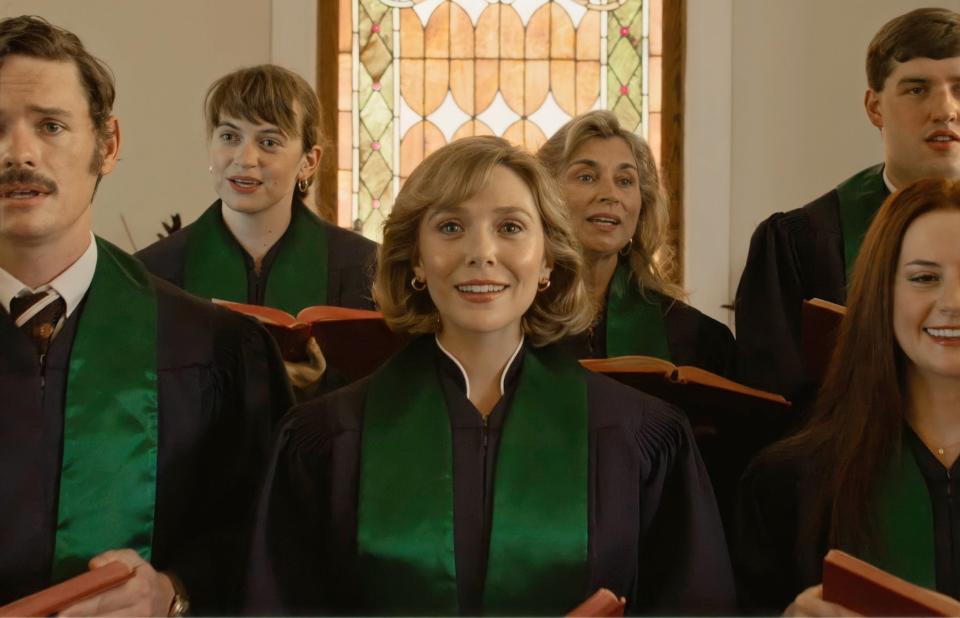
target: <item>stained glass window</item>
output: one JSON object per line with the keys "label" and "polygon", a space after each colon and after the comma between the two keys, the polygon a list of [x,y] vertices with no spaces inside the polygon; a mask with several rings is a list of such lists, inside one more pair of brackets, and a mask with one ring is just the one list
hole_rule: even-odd
{"label": "stained glass window", "polygon": [[494,134],[535,151],[549,135],[576,114],[600,108],[613,110],[627,128],[645,135],[658,156],[660,147],[662,43],[662,0],[339,0],[338,113],[338,220],[379,241],[382,224],[404,179],[424,157],[448,142],[464,136]]}

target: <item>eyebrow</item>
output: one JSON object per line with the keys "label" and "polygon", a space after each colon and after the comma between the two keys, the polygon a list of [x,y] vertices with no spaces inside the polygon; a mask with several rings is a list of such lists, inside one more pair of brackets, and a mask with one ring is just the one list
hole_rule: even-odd
{"label": "eyebrow", "polygon": [[47,116],[64,117],[72,117],[72,113],[65,109],[54,107],[47,107],[32,105],[28,108],[32,112]]}
{"label": "eyebrow", "polygon": [[[934,80],[928,78],[907,76],[907,77],[902,78],[897,82],[897,86],[899,87],[907,85],[919,85],[926,86],[931,84]],[[960,82],[960,75],[953,75],[947,78],[947,81],[952,82]]]}
{"label": "eyebrow", "polygon": [[[456,215],[461,215],[466,211],[459,205],[441,207],[435,210],[426,217],[428,221],[432,220],[438,216],[451,214]],[[506,205],[493,208],[493,212],[500,215],[515,214],[521,214],[529,217],[530,213],[522,207],[518,206]]]}
{"label": "eyebrow", "polygon": [[935,267],[939,267],[942,265],[937,262],[926,260],[913,260],[906,263],[905,266],[914,266]]}
{"label": "eyebrow", "polygon": [[[256,132],[261,135],[267,134],[274,135],[278,135],[286,138],[286,133],[277,127],[270,127]],[[217,128],[224,127],[228,127],[238,131],[243,131],[240,127],[228,121],[222,121],[217,126]]]}
{"label": "eyebrow", "polygon": [[[580,159],[573,161],[569,164],[568,168],[578,164],[583,164],[588,165],[594,167],[600,167],[596,160],[589,159]],[[617,168],[619,170],[626,169],[630,169],[639,172],[638,168],[634,163],[625,162],[618,165]]]}

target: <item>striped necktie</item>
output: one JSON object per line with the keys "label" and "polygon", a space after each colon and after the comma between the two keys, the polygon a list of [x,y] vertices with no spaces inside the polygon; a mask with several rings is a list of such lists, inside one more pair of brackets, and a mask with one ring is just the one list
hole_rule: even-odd
{"label": "striped necktie", "polygon": [[12,298],[10,305],[10,313],[16,326],[34,342],[41,356],[46,354],[58,323],[65,312],[65,302],[54,289],[50,289],[39,293],[22,295]]}

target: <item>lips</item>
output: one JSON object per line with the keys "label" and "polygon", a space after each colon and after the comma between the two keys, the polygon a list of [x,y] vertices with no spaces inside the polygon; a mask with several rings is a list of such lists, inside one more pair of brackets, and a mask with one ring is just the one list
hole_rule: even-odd
{"label": "lips", "polygon": [[256,191],[258,187],[263,183],[257,179],[250,177],[229,177],[227,180],[235,190],[244,193],[250,193]]}
{"label": "lips", "polygon": [[616,226],[620,224],[622,220],[618,217],[607,213],[601,213],[589,217],[585,220],[590,223],[602,226]]}
{"label": "lips", "polygon": [[936,339],[953,340],[960,341],[960,327],[952,326],[946,326],[944,327],[924,327],[923,329],[927,334]]}
{"label": "lips", "polygon": [[11,185],[0,186],[0,198],[4,199],[21,200],[26,200],[47,195],[51,193],[48,189],[40,185],[28,184],[9,184]]}

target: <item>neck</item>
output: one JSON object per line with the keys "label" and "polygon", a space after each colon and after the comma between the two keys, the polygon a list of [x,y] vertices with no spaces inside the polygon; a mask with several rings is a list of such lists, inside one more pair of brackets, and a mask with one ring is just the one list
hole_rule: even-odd
{"label": "neck", "polygon": [[258,264],[266,254],[282,236],[288,228],[292,215],[292,208],[283,204],[292,204],[292,200],[285,202],[279,202],[275,205],[262,211],[254,213],[238,212],[224,205],[222,209],[222,216],[227,227],[244,249],[254,260]]}
{"label": "neck", "polygon": [[464,332],[451,328],[444,328],[437,337],[441,345],[460,362],[465,371],[469,386],[470,400],[484,417],[488,416],[500,398],[500,381],[504,370],[520,343],[522,336],[519,326],[515,329],[503,329],[503,332],[491,333],[480,333]]}
{"label": "neck", "polygon": [[54,242],[34,243],[16,243],[0,239],[0,267],[31,289],[36,289],[50,282],[66,270],[83,255],[91,241],[88,226],[79,226],[82,228],[75,233],[66,235]]}
{"label": "neck", "polygon": [[585,268],[584,279],[597,306],[602,307],[609,286],[617,266],[618,260],[618,253],[603,255],[585,251]]}
{"label": "neck", "polygon": [[909,396],[907,414],[908,422],[927,447],[946,465],[952,464],[960,453],[960,380],[956,379],[932,377],[919,375],[915,370],[909,370],[908,381]]}

